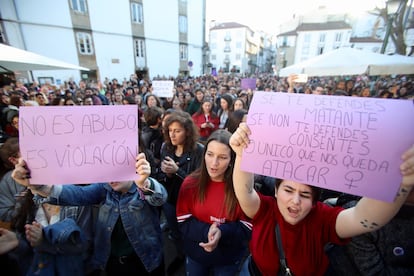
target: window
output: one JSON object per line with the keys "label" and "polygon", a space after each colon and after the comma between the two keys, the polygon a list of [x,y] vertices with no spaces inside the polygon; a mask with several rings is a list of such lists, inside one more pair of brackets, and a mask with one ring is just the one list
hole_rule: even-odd
{"label": "window", "polygon": [[179,32],[182,33],[187,33],[187,17],[185,16],[180,15],[179,18]]}
{"label": "window", "polygon": [[0,26],[0,43],[5,43],[6,42],[5,39],[3,31],[2,26]]}
{"label": "window", "polygon": [[231,42],[227,41],[225,43],[224,52],[231,52],[230,43]]}
{"label": "window", "polygon": [[287,36],[283,36],[282,41],[282,47],[287,47],[288,43],[288,37]]}
{"label": "window", "polygon": [[40,85],[53,84],[54,82],[54,78],[52,77],[38,77],[38,81]]}
{"label": "window", "polygon": [[340,33],[336,33],[335,40],[335,42],[341,42],[342,38],[342,33],[338,32]]}
{"label": "window", "polygon": [[188,52],[187,45],[180,45],[180,59],[183,60],[187,60],[188,58]]}
{"label": "window", "polygon": [[238,41],[237,43],[236,41],[236,47],[237,49],[241,49],[242,47],[242,42]]}
{"label": "window", "polygon": [[320,55],[324,53],[324,47],[322,46],[320,46],[318,47],[318,51],[317,55]]}
{"label": "window", "polygon": [[235,58],[237,59],[235,60],[241,60],[241,54],[236,54]]}
{"label": "window", "polygon": [[326,34],[325,33],[321,33],[319,37],[319,43],[324,43],[325,42]]}
{"label": "window", "polygon": [[90,34],[81,32],[78,32],[77,35],[77,41],[80,54],[85,55],[91,55],[93,54],[92,39]]}
{"label": "window", "polygon": [[304,56],[308,56],[309,54],[309,45],[304,46],[306,45],[304,45],[302,48],[302,55]]}
{"label": "window", "polygon": [[131,3],[131,11],[132,21],[135,23],[142,24],[143,22],[143,8],[142,4],[138,3]]}
{"label": "window", "polygon": [[211,55],[211,60],[216,60],[216,55],[214,54]]}
{"label": "window", "polygon": [[305,34],[304,37],[304,43],[310,43],[311,38],[310,34]]}
{"label": "window", "polygon": [[88,12],[87,11],[87,9],[86,0],[71,0],[72,9],[77,12],[84,13]]}
{"label": "window", "polygon": [[141,39],[136,39],[135,42],[135,56],[137,57],[144,58],[145,56],[145,41]]}

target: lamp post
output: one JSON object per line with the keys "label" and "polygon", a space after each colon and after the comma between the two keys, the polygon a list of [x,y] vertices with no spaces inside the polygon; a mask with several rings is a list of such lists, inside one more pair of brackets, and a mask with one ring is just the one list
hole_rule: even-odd
{"label": "lamp post", "polygon": [[203,74],[206,74],[208,70],[209,58],[210,54],[210,50],[208,44],[209,43],[205,43],[203,47],[202,48],[202,66]]}
{"label": "lamp post", "polygon": [[204,51],[205,55],[204,64],[204,72],[202,73],[206,74],[210,74],[209,70],[211,66],[210,65],[210,49],[208,45],[208,43],[205,47]]}
{"label": "lamp post", "polygon": [[224,60],[225,67],[225,71],[227,74],[230,70],[230,60],[227,56]]}
{"label": "lamp post", "polygon": [[385,53],[391,31],[392,26],[394,20],[397,13],[400,8],[400,6],[403,1],[397,0],[390,0],[386,2],[386,8],[387,22],[387,26],[386,31],[381,49],[381,54]]}

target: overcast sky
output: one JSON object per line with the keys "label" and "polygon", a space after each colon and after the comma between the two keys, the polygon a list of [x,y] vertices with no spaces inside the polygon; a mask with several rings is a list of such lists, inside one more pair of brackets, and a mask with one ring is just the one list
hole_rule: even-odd
{"label": "overcast sky", "polygon": [[279,25],[292,18],[294,14],[298,14],[305,13],[314,9],[321,5],[326,6],[328,10],[337,11],[345,11],[355,15],[362,11],[371,9],[377,6],[385,6],[385,0],[278,0],[256,0],[252,1],[246,0],[206,0],[206,24],[208,28],[211,21],[215,20],[219,22],[235,22],[246,25],[255,30],[262,30],[268,33],[274,33]]}

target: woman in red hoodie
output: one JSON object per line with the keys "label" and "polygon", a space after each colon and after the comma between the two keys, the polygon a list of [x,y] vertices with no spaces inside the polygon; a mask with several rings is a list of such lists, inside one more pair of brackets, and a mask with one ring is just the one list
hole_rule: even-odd
{"label": "woman in red hoodie", "polygon": [[199,109],[196,113],[192,115],[192,119],[199,130],[200,138],[199,138],[201,142],[205,142],[214,130],[218,129],[220,123],[220,119],[212,110],[212,105],[211,98],[205,97]]}

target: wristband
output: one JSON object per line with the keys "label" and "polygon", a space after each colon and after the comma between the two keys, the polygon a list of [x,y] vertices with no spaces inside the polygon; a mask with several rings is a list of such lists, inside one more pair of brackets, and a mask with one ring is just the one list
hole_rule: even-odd
{"label": "wristband", "polygon": [[154,188],[155,185],[153,180],[151,178],[147,178],[148,182],[147,183],[149,182],[149,184],[145,185],[143,189],[144,196],[145,195],[150,195],[154,193],[155,193]]}

